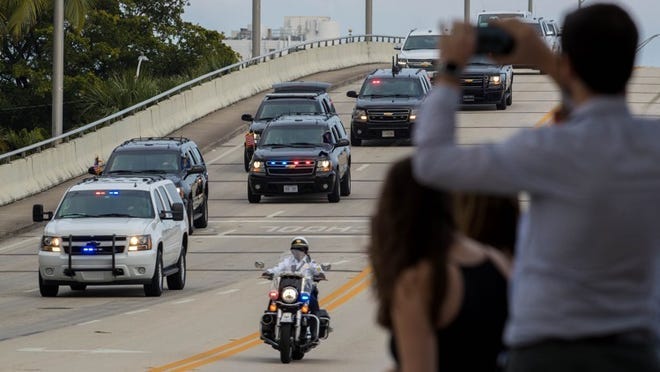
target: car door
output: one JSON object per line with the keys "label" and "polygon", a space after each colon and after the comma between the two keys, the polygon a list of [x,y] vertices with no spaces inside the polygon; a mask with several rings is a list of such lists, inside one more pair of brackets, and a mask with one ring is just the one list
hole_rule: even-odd
{"label": "car door", "polygon": [[[187,175],[186,180],[190,187],[192,193],[193,201],[193,209],[196,210],[201,206],[204,200],[204,173],[198,173],[194,174]],[[203,165],[197,155],[192,152],[189,147],[185,152],[185,156],[189,157],[191,164],[191,166],[196,165]]]}
{"label": "car door", "polygon": [[[338,159],[340,171],[340,175],[342,178],[345,174],[348,168],[349,150],[349,146],[340,146],[342,147],[335,146],[334,151],[336,150]],[[340,126],[343,126],[339,123],[335,122],[332,126],[331,129],[333,137],[333,143],[336,144],[339,139],[344,138],[343,134],[342,136],[343,131],[341,131]]]}
{"label": "car door", "polygon": [[181,235],[180,231],[177,227],[176,222],[171,217],[171,203],[164,186],[160,186],[155,189],[156,204],[160,214],[163,210],[167,214],[167,218],[161,218],[162,232],[163,256],[163,265],[168,266],[174,263],[178,258],[178,247],[180,244]]}

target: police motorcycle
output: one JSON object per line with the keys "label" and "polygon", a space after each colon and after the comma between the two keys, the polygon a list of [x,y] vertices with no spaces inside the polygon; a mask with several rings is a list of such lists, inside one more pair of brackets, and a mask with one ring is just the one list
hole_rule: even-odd
{"label": "police motorcycle", "polygon": [[[267,308],[261,318],[260,323],[260,337],[264,342],[280,352],[280,359],[282,363],[288,363],[292,360],[301,360],[307,352],[318,345],[321,339],[327,339],[330,330],[330,317],[325,309],[319,309],[316,315],[311,312],[310,302],[311,294],[316,292],[316,283],[322,280],[327,280],[324,274],[317,275],[313,278],[306,277],[301,273],[292,271],[282,272],[273,276],[261,276],[272,281],[272,285],[268,295],[269,299]],[[255,262],[255,268],[264,269],[264,262]],[[325,272],[330,269],[330,264],[323,264],[322,267]]]}

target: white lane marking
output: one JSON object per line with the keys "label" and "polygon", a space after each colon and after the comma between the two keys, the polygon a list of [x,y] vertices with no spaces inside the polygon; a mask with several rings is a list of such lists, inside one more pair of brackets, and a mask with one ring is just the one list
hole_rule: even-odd
{"label": "white lane marking", "polygon": [[370,164],[364,164],[362,165],[355,170],[357,171],[361,171],[367,168]]}
{"label": "white lane marking", "polygon": [[256,283],[259,285],[262,285],[269,284],[272,282],[268,280],[262,280]]}
{"label": "white lane marking", "polygon": [[240,290],[238,289],[228,289],[230,290],[220,291],[222,292],[217,292],[216,295],[224,295],[232,293],[237,292]]}
{"label": "white lane marking", "polygon": [[[283,223],[308,223],[315,222],[338,223],[354,223],[369,222],[371,217],[365,216],[364,218],[354,219],[310,219],[275,219],[275,221]],[[249,219],[231,219],[213,220],[209,219],[208,223],[263,223],[265,219],[261,218],[256,218],[252,219],[248,218]]]}
{"label": "white lane marking", "polygon": [[35,292],[39,290],[38,288],[33,288],[35,289],[32,289],[24,291],[24,293],[30,293]]}
{"label": "white lane marking", "polygon": [[196,300],[194,299],[185,299],[183,300],[179,300],[181,301],[172,302],[175,304],[182,304],[192,302]]}
{"label": "white lane marking", "polygon": [[212,164],[216,162],[218,160],[224,157],[237,150],[238,149],[243,147],[242,143],[241,145],[238,145],[226,151],[220,155],[213,159],[209,161],[207,161],[207,164]]}
{"label": "white lane marking", "polygon": [[137,310],[132,311],[128,312],[125,312],[124,315],[131,315],[140,313],[149,311],[149,309],[139,309]]}
{"label": "white lane marking", "polygon": [[266,216],[266,218],[272,218],[277,216],[285,212],[284,210],[279,210],[281,211],[278,211]]}
{"label": "white lane marking", "polygon": [[[228,230],[218,234],[218,235],[223,236],[224,236],[231,233],[236,231],[236,229],[230,229],[232,230]],[[199,237],[198,235],[197,237]]]}
{"label": "white lane marking", "polygon": [[82,326],[91,324],[99,322],[101,320],[93,320],[89,321],[77,324],[77,325]]}
{"label": "white lane marking", "polygon": [[29,241],[34,240],[38,240],[42,238],[38,237],[30,237],[19,241],[3,246],[5,247],[0,248],[0,252],[8,251],[16,247],[26,243]]}
{"label": "white lane marking", "polygon": [[25,348],[17,349],[17,351],[22,352],[35,352],[58,353],[79,353],[102,354],[129,354],[144,353],[148,353],[147,351],[135,350],[108,349],[103,348],[91,349],[50,349],[42,347],[34,347],[32,348]]}
{"label": "white lane marking", "polygon": [[336,262],[330,263],[333,265],[337,265],[345,263],[350,262],[350,260],[341,260]]}
{"label": "white lane marking", "polygon": [[[195,239],[217,239],[221,238],[244,239],[263,239],[284,238],[291,239],[289,234],[285,233],[279,234],[263,234],[255,235],[255,233],[252,233],[244,235],[202,235],[196,236]],[[315,239],[336,238],[347,238],[362,237],[369,236],[369,233],[343,233],[340,235],[322,235],[306,234],[306,236],[310,236]]]}

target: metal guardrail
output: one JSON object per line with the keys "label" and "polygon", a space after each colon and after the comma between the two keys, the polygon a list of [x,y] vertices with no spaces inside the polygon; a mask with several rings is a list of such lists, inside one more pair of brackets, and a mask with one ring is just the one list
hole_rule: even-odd
{"label": "metal guardrail", "polygon": [[217,77],[277,58],[296,52],[309,49],[361,42],[376,42],[401,43],[405,37],[397,36],[369,35],[355,35],[331,39],[317,40],[298,44],[230,65],[206,74],[170,89],[147,100],[129,107],[111,115],[49,139],[9,152],[0,155],[0,164],[7,163],[16,158],[21,158],[76,137],[88,132],[112,123],[126,116],[145,109],[161,101],[192,87],[202,84]]}

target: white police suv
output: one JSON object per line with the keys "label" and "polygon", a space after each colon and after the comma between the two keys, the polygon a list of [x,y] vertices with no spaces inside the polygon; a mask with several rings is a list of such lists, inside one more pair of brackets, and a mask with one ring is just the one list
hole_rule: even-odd
{"label": "white police suv", "polygon": [[188,227],[182,200],[173,182],[160,176],[121,177],[95,177],[86,179],[68,189],[54,212],[45,212],[42,205],[33,205],[33,221],[38,222],[47,220],[39,250],[39,290],[43,297],[56,297],[60,285],[68,285],[73,290],[85,290],[88,285],[143,284],[145,296],[161,296],[165,276],[169,290],[179,290],[184,288],[186,279],[186,256],[188,240]]}

